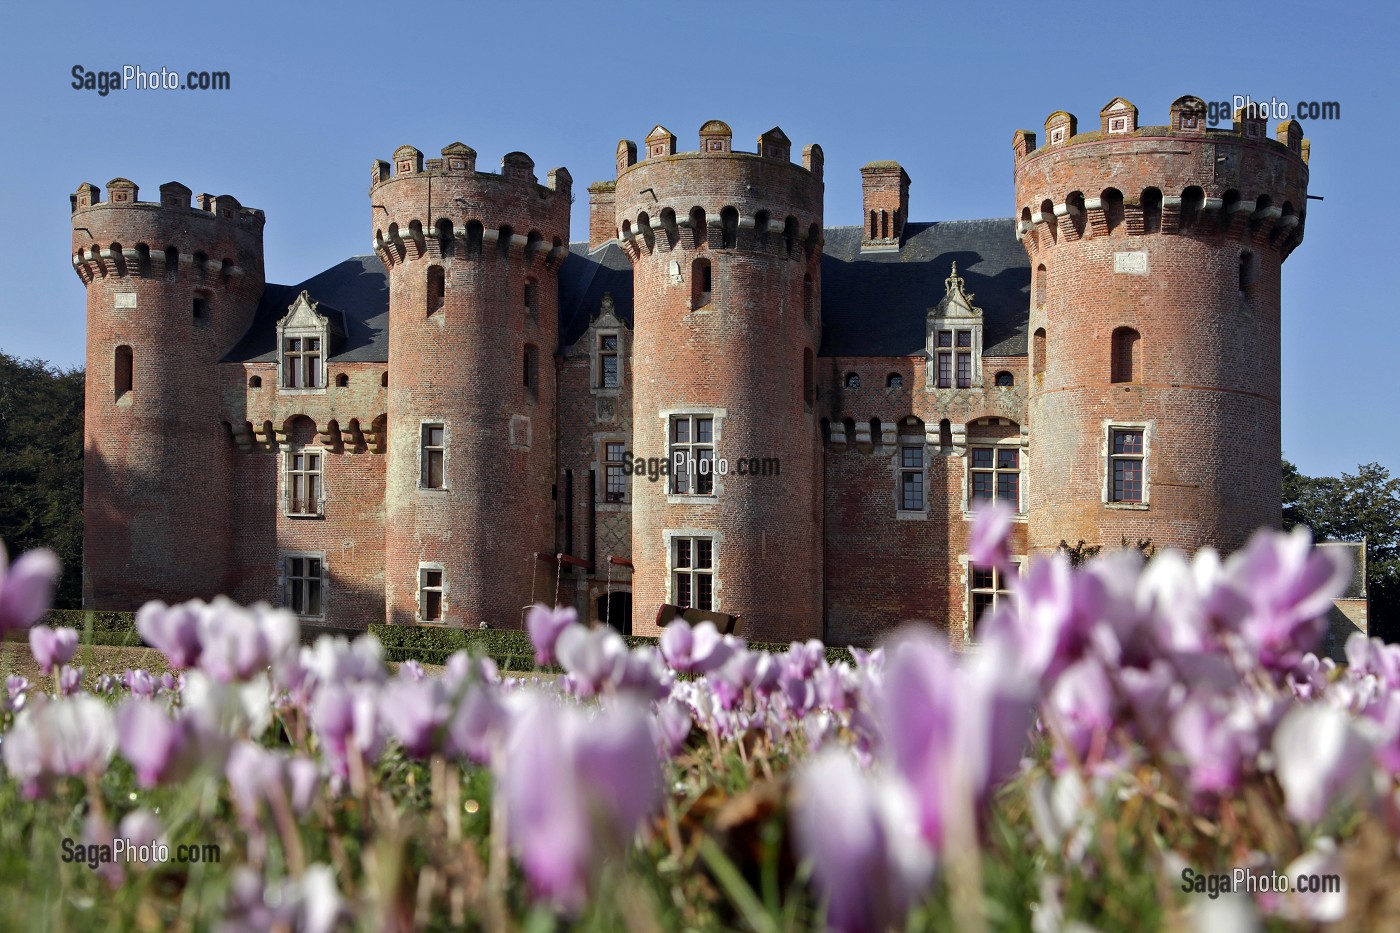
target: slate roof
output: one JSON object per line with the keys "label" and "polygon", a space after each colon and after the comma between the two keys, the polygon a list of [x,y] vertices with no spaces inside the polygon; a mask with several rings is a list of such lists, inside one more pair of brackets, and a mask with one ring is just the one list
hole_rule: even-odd
{"label": "slate roof", "polygon": [[822,270],[822,356],[909,356],[924,350],[926,313],[945,296],[945,283],[954,260],[975,305],[984,311],[984,356],[1026,356],[1031,275],[1028,257],[1016,237],[1013,219],[908,223],[902,249],[861,253],[862,227],[826,228]]}
{"label": "slate roof", "polygon": [[[1031,272],[1027,256],[1015,237],[1013,219],[908,223],[900,250],[861,253],[862,227],[826,228],[822,272],[823,356],[911,356],[924,351],[926,313],[946,294],[944,284],[954,260],[985,320],[984,354],[995,356],[1026,355]],[[334,349],[328,361],[383,362],[388,359],[388,286],[386,272],[378,257],[358,255],[294,286],[268,284],[248,332],[225,356],[226,361],[275,361],[277,324],[302,289],[308,291],[321,313],[340,315],[347,337]],[[574,243],[559,272],[560,345],[569,347],[583,335],[605,292],[612,292],[616,315],[631,327],[633,320],[633,286],[630,262],[614,240],[590,254],[585,243]]]}

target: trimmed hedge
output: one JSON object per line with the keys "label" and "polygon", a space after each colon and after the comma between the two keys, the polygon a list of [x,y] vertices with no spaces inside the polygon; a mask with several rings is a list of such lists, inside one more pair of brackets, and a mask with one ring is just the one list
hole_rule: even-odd
{"label": "trimmed hedge", "polygon": [[[534,648],[527,632],[517,629],[471,629],[429,625],[375,624],[368,628],[384,646],[386,660],[397,662],[416,660],[424,664],[443,665],[454,652],[465,650],[472,654],[491,657],[503,671],[535,670]],[[82,644],[133,646],[144,644],[135,630],[135,612],[76,610],[51,610],[42,622],[49,626],[74,628],[82,633]],[[322,634],[354,636],[349,632],[328,631],[317,627],[302,626],[302,643],[311,644]],[[825,653],[828,663],[853,663],[852,655],[847,648],[828,646]],[[629,648],[657,644],[658,638],[628,635],[624,640]],[[787,644],[749,643],[750,649],[778,653],[788,651]]]}

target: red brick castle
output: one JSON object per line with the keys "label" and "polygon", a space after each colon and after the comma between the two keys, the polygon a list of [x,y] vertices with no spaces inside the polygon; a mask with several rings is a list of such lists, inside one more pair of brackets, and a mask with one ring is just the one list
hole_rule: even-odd
{"label": "red brick castle", "polygon": [[1116,547],[1123,537],[1188,549],[1238,547],[1253,528],[1280,522],[1280,265],[1304,235],[1308,146],[1294,120],[1268,135],[1264,121],[1242,113],[1229,129],[1206,129],[1204,102],[1183,96],[1161,126],[1140,126],[1134,105],[1115,98],[1087,133],[1064,111],[1049,116],[1042,145],[1026,130],[1015,133],[1015,219],[912,222],[908,174],[894,161],[865,165],[860,226],[825,225],[822,149],[810,144],[794,162],[789,139],[775,127],[741,153],[720,120],[700,127],[698,151],[681,152],[665,127],[617,146],[617,178],[591,185],[589,241],[569,244],[572,177],[560,167],[540,182],[528,155],[507,153],[498,173],[478,172],[474,150],[454,142],[432,160],[408,145],[372,167],[369,203],[374,255],[351,258],[292,287],[264,282],[261,211],[168,182],[151,203],[125,178],[72,196],[73,265],[88,289],[84,601],[96,609],[223,594],[289,606],[308,622],[352,630],[377,621],[518,626],[524,605],[555,601],[644,634],[665,604],[742,614],[751,639],[865,643],[905,618],[931,619],[961,643],[1007,584],[967,565],[969,509],[978,498],[1006,500],[1020,515],[1013,539],[1022,559],[1077,540]]}

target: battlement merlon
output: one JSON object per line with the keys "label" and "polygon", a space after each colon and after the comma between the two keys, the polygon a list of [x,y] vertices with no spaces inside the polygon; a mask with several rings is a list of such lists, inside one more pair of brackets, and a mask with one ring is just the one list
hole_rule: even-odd
{"label": "battlement merlon", "polygon": [[1259,110],[1235,111],[1230,128],[1211,128],[1207,126],[1208,105],[1195,95],[1184,95],[1171,104],[1167,125],[1138,125],[1138,108],[1124,98],[1116,97],[1100,111],[1100,123],[1098,129],[1080,133],[1076,116],[1066,111],[1056,111],[1046,118],[1044,143],[1038,149],[1036,133],[1019,129],[1012,139],[1017,161],[1038,156],[1062,147],[1112,140],[1169,137],[1179,140],[1192,137],[1215,143],[1234,141],[1258,144],[1263,147],[1288,151],[1306,164],[1310,153],[1310,142],[1302,136],[1301,126],[1293,119],[1286,120],[1279,125],[1272,140],[1268,138],[1266,118]]}
{"label": "battlement merlon", "polygon": [[264,211],[244,206],[231,195],[199,194],[192,205],[192,189],[174,180],[160,186],[160,201],[139,201],[139,188],[133,181],[118,177],[107,183],[105,201],[98,186],[84,182],[70,198],[72,237],[72,264],[85,285],[95,278],[112,275],[163,276],[192,273],[205,284],[248,276],[262,282]]}
{"label": "battlement merlon", "polygon": [[[762,159],[791,164],[792,143],[780,127],[774,127],[757,137],[754,152],[733,149],[732,129],[722,120],[709,120],[698,131],[699,147],[696,151],[678,151],[676,135],[659,123],[647,135],[640,150],[636,141],[622,139],[615,148],[618,177],[633,167],[660,159],[731,158]],[[813,144],[803,148],[800,168],[821,180],[824,168],[824,155],[819,145]]]}

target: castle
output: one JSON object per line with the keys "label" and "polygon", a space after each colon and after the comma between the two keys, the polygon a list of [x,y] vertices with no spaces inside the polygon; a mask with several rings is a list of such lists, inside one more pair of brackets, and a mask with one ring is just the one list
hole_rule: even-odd
{"label": "castle", "polygon": [[725,122],[707,122],[689,153],[664,126],[616,147],[616,178],[590,185],[588,242],[570,243],[571,174],[558,167],[540,183],[528,155],[507,153],[498,173],[478,171],[474,150],[455,142],[431,160],[408,145],[372,167],[368,208],[374,254],[351,258],[292,287],[264,282],[261,211],[168,182],[151,203],[125,178],[72,195],[73,267],[88,289],[84,605],[108,610],[217,594],[288,606],[309,624],[353,630],[379,621],[518,626],[525,605],[555,601],[645,635],[664,604],[741,614],[750,639],[866,644],[902,619],[932,619],[956,644],[974,638],[977,616],[1006,593],[1006,580],[969,566],[965,549],[973,503],[996,498],[1016,507],[1013,545],[1019,561],[1075,541],[1235,549],[1255,527],[1280,522],[1280,266],[1304,235],[1309,145],[1291,119],[1269,136],[1264,119],[1241,112],[1230,129],[1207,129],[1205,102],[1188,95],[1171,104],[1167,125],[1140,126],[1135,106],[1116,97],[1087,132],[1065,111],[1014,137],[1015,217],[1003,220],[911,221],[909,175],[894,161],[865,165],[860,226],[825,225],[822,148],[809,144],[794,162],[789,139],[775,127],[742,153]]}

